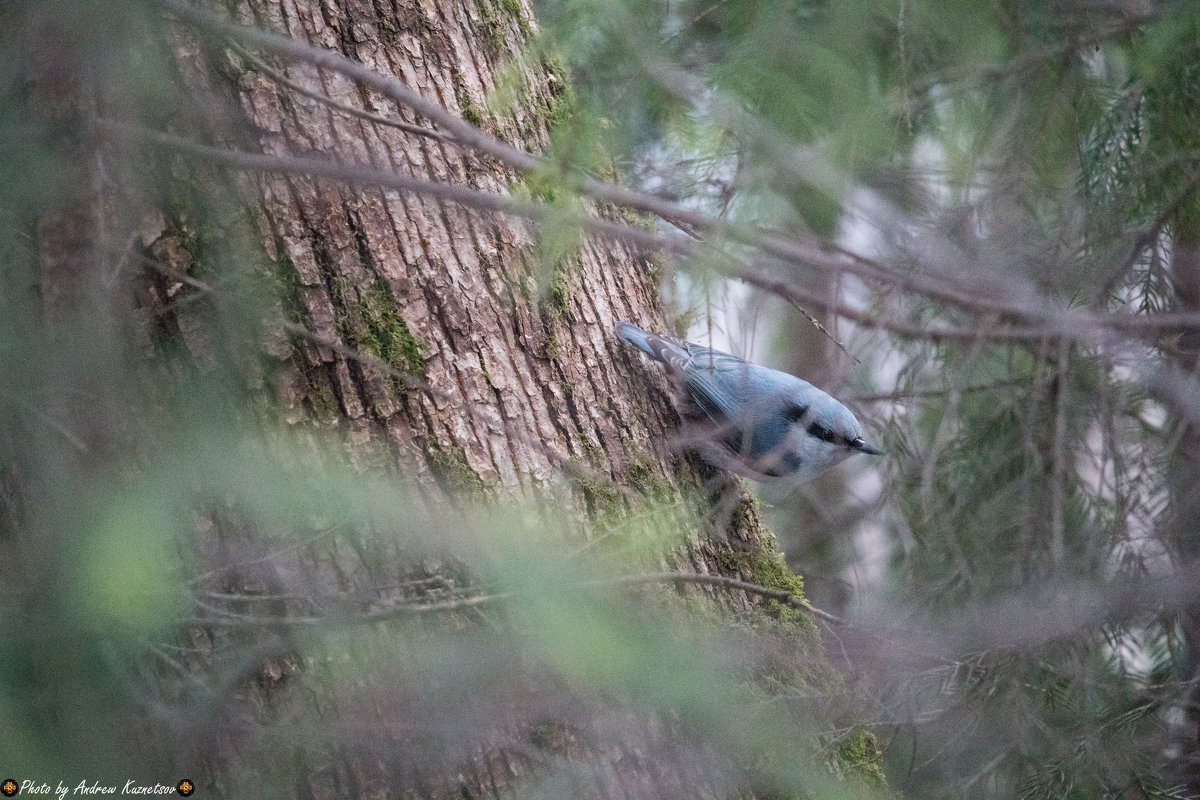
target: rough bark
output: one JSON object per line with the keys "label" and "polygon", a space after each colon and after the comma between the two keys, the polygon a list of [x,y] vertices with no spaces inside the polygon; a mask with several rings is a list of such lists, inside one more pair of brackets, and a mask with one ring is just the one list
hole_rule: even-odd
{"label": "rough bark", "polygon": [[[339,341],[425,380],[434,391],[413,390],[340,351],[303,339],[273,348],[283,362],[272,373],[279,402],[289,423],[344,428],[348,451],[365,463],[397,466],[435,499],[466,489],[490,496],[538,498],[570,478],[571,463],[620,487],[649,482],[688,495],[712,472],[676,452],[671,442],[677,423],[662,376],[612,337],[613,322],[629,318],[654,329],[670,329],[653,260],[611,241],[589,237],[557,264],[538,265],[538,231],[521,219],[480,214],[437,199],[292,176],[268,175],[240,185],[252,208],[226,210],[220,232],[188,230],[189,209],[177,206],[156,236],[143,236],[150,252],[184,272],[195,271],[196,239],[229,238],[248,216],[282,288],[284,312],[321,337]],[[548,141],[548,125],[562,99],[564,76],[545,63],[521,62],[528,91],[509,114],[487,114],[485,99],[535,26],[527,8],[472,0],[436,3],[280,2],[239,2],[233,17],[327,49],[341,52],[431,97],[511,144],[536,151]],[[236,146],[270,154],[311,154],[503,193],[522,182],[521,176],[441,141],[354,117],[281,85],[235,51],[197,43],[185,27],[176,31],[182,79],[195,97],[224,106],[225,128],[210,132],[219,140],[237,134]],[[304,65],[277,64],[286,79],[333,101],[419,126],[426,121],[338,75]],[[195,358],[206,358],[201,321],[188,320],[186,308],[174,317]],[[573,484],[581,511],[595,512],[603,501],[622,503],[620,491],[597,496],[592,481]],[[765,534],[752,510],[744,507],[737,533],[755,547]],[[720,568],[699,548],[688,566],[710,572]]]}
{"label": "rough bark", "polygon": [[[674,482],[678,462],[663,445],[674,422],[661,381],[614,342],[610,328],[617,319],[635,319],[660,329],[667,324],[651,262],[612,242],[587,238],[576,253],[540,276],[534,262],[537,232],[521,219],[484,216],[436,199],[274,175],[257,181],[259,225],[270,258],[293,284],[296,316],[313,331],[383,358],[399,370],[422,376],[438,394],[410,391],[345,356],[311,343],[299,343],[279,375],[280,400],[290,419],[346,426],[351,447],[373,443],[432,493],[466,484],[509,495],[533,496],[561,478],[561,461],[574,459],[625,480],[629,463],[652,457],[656,474]],[[405,83],[516,145],[536,148],[547,142],[547,120],[562,91],[562,77],[536,64],[524,78],[532,90],[509,116],[485,113],[485,98],[532,23],[525,8],[517,15],[470,0],[461,3],[391,4],[262,2],[239,4],[238,18],[350,56]],[[309,153],[503,193],[521,177],[444,143],[349,116],[291,91],[250,67],[235,79],[233,109],[252,125],[251,145],[265,153]],[[278,65],[288,79],[338,102],[422,126],[425,121],[339,76],[296,65]],[[195,60],[184,75],[212,97],[228,93],[219,76],[228,66]],[[169,251],[173,234],[166,230],[152,248]]]}
{"label": "rough bark", "polygon": [[[231,175],[182,158],[162,160],[155,193],[140,191],[87,242],[82,218],[105,202],[49,213],[42,231],[44,297],[57,304],[88,271],[71,267],[72,255],[106,242],[127,245],[125,259],[149,258],[168,269],[137,278],[148,349],[168,339],[199,369],[221,357],[242,358],[245,378],[272,400],[267,405],[297,431],[337,432],[347,458],[363,469],[398,470],[437,508],[465,495],[485,502],[546,499],[568,491],[577,509],[574,536],[594,536],[594,518],[632,508],[639,494],[715,503],[716,527],[694,529],[690,546],[657,556],[655,564],[779,585],[775,544],[743,491],[722,508],[708,485],[715,472],[669,446],[677,423],[662,376],[612,338],[612,324],[625,318],[659,331],[672,329],[652,260],[612,241],[586,237],[569,257],[540,269],[535,227],[515,218],[486,215],[429,197],[283,174]],[[506,115],[485,112],[486,99],[536,26],[526,5],[506,0],[238,0],[214,12],[344,54],[402,82],[510,143],[535,152],[545,146],[565,88],[563,75],[545,62],[522,64],[527,92]],[[163,126],[202,141],[264,154],[298,154],[376,167],[503,194],[522,182],[520,175],[440,140],[352,115],[278,82],[237,49],[171,23],[166,48],[195,107],[164,115]],[[531,767],[503,741],[463,754],[456,773],[423,774],[413,765],[384,767],[388,753],[420,751],[388,727],[388,708],[326,710],[324,718],[337,726],[367,716],[379,724],[370,748],[329,754],[319,770],[295,757],[296,795],[337,796],[408,790],[431,795],[499,790]],[[201,548],[223,565],[245,562],[246,567],[222,572],[223,589],[284,594],[321,586],[361,595],[365,565],[346,549],[308,547],[261,564],[252,537],[218,510],[205,519]],[[245,272],[275,284],[278,308],[256,309],[260,326],[233,334],[214,332],[212,311],[180,299],[209,289],[210,261],[220,249],[263,254]],[[614,754],[589,793],[605,796],[653,795],[687,786],[686,764],[666,771],[635,753],[670,744],[663,731],[641,731],[633,741],[576,743],[567,733],[550,750],[568,754],[580,745]],[[298,63],[269,63],[290,82],[340,104],[419,127],[427,121],[341,76]],[[264,708],[239,710],[249,720],[282,708],[296,644],[286,632],[266,630],[233,643],[263,656],[251,661]],[[206,750],[217,775],[239,760],[237,736]],[[390,376],[353,352],[380,359],[431,386],[430,392]],[[279,323],[284,316],[316,336],[289,336]],[[713,593],[724,603],[750,608],[750,597]],[[196,632],[208,648],[224,634]],[[296,612],[282,602],[271,608],[278,617]],[[406,574],[405,553],[396,550],[397,572]]]}

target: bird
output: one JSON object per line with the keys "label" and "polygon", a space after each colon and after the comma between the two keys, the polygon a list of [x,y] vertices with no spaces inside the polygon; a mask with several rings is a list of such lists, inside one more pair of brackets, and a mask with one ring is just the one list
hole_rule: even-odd
{"label": "bird", "polygon": [[846,406],[815,386],[791,374],[757,365],[738,357],[683,340],[646,331],[623,320],[614,325],[616,338],[660,363],[676,387],[675,404],[686,424],[699,427],[698,449],[704,460],[719,468],[729,469],[764,483],[798,484],[811,480],[854,454],[883,455],[882,451],[866,443],[859,421]]}

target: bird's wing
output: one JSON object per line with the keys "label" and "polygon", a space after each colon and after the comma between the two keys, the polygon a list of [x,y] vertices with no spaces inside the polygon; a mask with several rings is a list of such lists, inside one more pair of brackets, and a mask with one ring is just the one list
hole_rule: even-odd
{"label": "bird's wing", "polygon": [[690,399],[696,407],[716,423],[724,423],[739,406],[739,401],[748,394],[746,386],[753,365],[743,359],[718,351],[687,343],[689,358],[681,371]]}
{"label": "bird's wing", "polygon": [[755,457],[772,451],[784,444],[788,426],[786,419],[773,405],[784,402],[783,386],[779,383],[784,374],[757,366],[729,354],[690,344],[689,351],[691,357],[684,372],[688,394],[693,406],[715,424],[726,429],[721,438],[733,449],[746,455]]}

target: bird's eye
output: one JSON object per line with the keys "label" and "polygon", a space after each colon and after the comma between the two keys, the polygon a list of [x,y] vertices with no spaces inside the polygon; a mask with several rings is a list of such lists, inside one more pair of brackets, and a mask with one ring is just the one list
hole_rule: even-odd
{"label": "bird's eye", "polygon": [[838,437],[831,429],[815,423],[808,427],[808,433],[825,442],[832,443],[836,441]]}

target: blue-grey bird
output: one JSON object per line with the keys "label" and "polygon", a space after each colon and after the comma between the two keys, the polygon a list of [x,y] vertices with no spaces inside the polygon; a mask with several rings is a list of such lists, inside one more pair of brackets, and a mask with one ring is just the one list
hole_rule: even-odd
{"label": "blue-grey bird", "polygon": [[710,464],[735,470],[756,480],[800,483],[811,479],[856,453],[883,454],[865,442],[859,421],[843,404],[804,380],[707,347],[645,331],[626,321],[615,324],[616,337],[661,363],[678,388],[676,404],[686,423],[701,425],[700,453]]}

